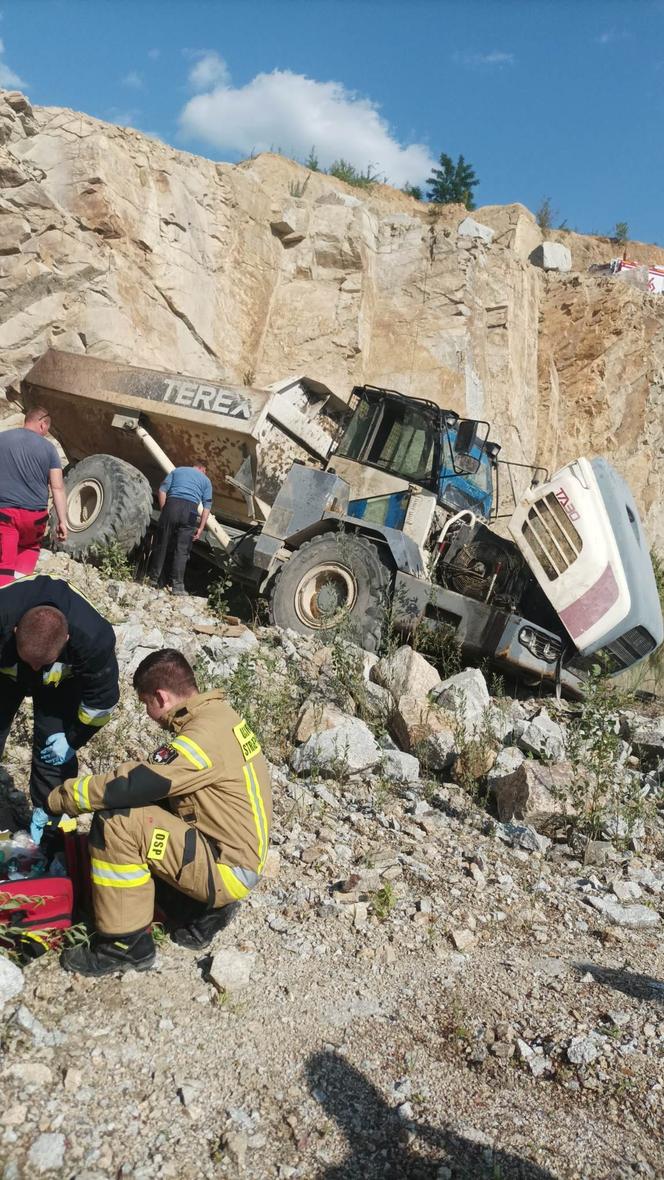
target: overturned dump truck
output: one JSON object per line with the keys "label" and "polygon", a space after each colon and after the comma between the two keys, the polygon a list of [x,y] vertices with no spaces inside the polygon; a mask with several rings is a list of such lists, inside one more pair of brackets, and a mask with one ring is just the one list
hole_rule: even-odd
{"label": "overturned dump truck", "polygon": [[531,684],[545,681],[576,694],[593,660],[617,674],[646,657],[663,641],[662,615],[647,544],[630,489],[606,460],[579,458],[550,477],[543,469],[502,462],[499,446],[488,439],[488,423],[463,418],[430,402],[372,386],[355,387],[349,406],[321,384],[302,376],[279,382],[264,390],[231,386],[50,350],[30,369],[17,394],[24,408],[45,404],[70,465],[65,474],[70,535],[66,548],[76,556],[113,539],[130,552],[148,531],[157,485],[173,465],[205,462],[215,491],[204,551],[209,559],[269,601],[275,624],[322,637],[339,627],[369,650],[377,651],[388,622],[406,635],[416,627],[453,632],[467,659],[483,658]]}

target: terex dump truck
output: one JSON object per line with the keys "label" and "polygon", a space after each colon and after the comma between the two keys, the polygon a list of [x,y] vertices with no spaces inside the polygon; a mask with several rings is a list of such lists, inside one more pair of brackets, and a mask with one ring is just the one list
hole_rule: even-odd
{"label": "terex dump truck", "polygon": [[[605,460],[579,458],[548,478],[546,471],[499,461],[500,447],[488,440],[488,425],[393,391],[367,386],[355,388],[349,407],[322,385],[302,376],[261,390],[228,386],[50,350],[37,362],[21,384],[19,396],[24,408],[41,403],[52,413],[53,429],[71,464],[65,475],[70,533],[67,549],[76,555],[113,538],[128,551],[141,541],[149,526],[155,489],[171,465],[205,462],[215,493],[206,551],[209,558],[269,599],[273,621],[303,633],[324,635],[341,624],[368,650],[377,650],[387,620],[407,633],[417,626],[452,629],[468,658],[483,657],[531,682],[545,680],[577,693],[592,656],[617,673],[649,655],[663,640],[662,614],[646,541],[630,489]],[[507,538],[489,524],[499,515],[499,495],[506,487],[514,494]]]}

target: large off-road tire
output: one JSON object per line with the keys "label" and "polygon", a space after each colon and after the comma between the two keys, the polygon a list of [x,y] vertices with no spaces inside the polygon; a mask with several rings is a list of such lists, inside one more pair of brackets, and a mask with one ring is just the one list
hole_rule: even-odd
{"label": "large off-road tire", "polygon": [[271,619],[278,626],[291,629],[308,636],[316,635],[324,639],[336,632],[372,652],[379,650],[387,618],[393,574],[389,560],[376,545],[366,538],[348,534],[336,535],[325,534],[305,543],[287,562],[274,583],[270,603]]}
{"label": "large off-road tire", "polygon": [[69,469],[64,480],[67,508],[68,540],[58,548],[74,557],[83,556],[96,547],[102,548],[110,543],[117,543],[125,553],[131,552],[143,539],[150,523],[153,497],[149,482],[143,474],[130,464],[114,456],[100,454],[88,457]]}

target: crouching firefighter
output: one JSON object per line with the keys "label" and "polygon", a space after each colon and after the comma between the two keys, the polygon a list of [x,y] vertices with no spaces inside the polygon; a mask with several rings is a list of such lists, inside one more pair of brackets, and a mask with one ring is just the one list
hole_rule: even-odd
{"label": "crouching firefighter", "polygon": [[48,797],[49,810],[73,814],[95,812],[89,839],[93,899],[97,933],[90,947],[79,946],[64,951],[60,961],[67,970],[95,977],[131,969],[146,970],[155,962],[155,948],[150,929],[154,911],[154,877],[200,903],[199,916],[170,934],[175,942],[194,949],[206,947],[216,932],[226,926],[232,911],[258,881],[268,853],[271,795],[268,767],[255,736],[218,690],[199,694],[192,669],[181,652],[167,648],[146,656],[134,674],[133,685],[150,718],[173,735],[144,762],[126,762],[112,774],[80,777],[66,782]]}
{"label": "crouching firefighter", "polygon": [[114,629],[81,594],[62,580],[45,575],[32,575],[0,587],[0,756],[23,698],[32,696],[34,721],[30,793],[34,809],[31,831],[37,841],[49,821],[46,801],[51,791],[78,772],[77,752],[110,720],[119,699],[118,668],[115,651]]}

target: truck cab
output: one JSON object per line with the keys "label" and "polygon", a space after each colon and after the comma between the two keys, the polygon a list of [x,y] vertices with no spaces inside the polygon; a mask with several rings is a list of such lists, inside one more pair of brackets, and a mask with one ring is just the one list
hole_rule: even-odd
{"label": "truck cab", "polygon": [[486,520],[491,518],[494,501],[494,464],[484,447],[476,443],[471,444],[470,455],[476,470],[468,470],[465,474],[458,470],[459,454],[455,451],[458,441],[458,428],[449,426],[441,438],[441,459],[438,483],[438,498],[441,505],[453,512],[469,509],[479,518]]}
{"label": "truck cab", "polygon": [[[408,512],[414,490],[425,493],[430,505],[430,519],[437,505],[452,514],[468,508],[480,519],[490,519],[493,503],[493,459],[485,448],[488,424],[460,418],[454,411],[443,410],[433,403],[374,386],[360,386],[353,389],[354,409],[331,460],[334,471],[348,482],[351,492],[348,514],[371,523],[408,531]],[[416,540],[423,545],[421,521]]]}

